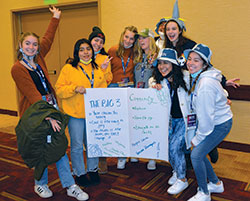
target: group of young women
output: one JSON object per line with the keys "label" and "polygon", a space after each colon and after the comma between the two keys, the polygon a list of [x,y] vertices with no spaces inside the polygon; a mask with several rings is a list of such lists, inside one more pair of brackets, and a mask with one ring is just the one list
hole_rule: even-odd
{"label": "group of young women", "polygon": [[[232,115],[230,107],[227,103],[227,97],[222,85],[239,86],[232,80],[226,81],[219,70],[215,69],[210,62],[212,51],[204,44],[197,44],[193,41],[183,36],[183,32],[186,28],[183,21],[177,16],[167,19],[163,17],[157,25],[156,31],[161,37],[155,42],[154,34],[150,29],[146,28],[139,32],[135,26],[126,26],[121,35],[118,45],[111,47],[107,54],[103,47],[105,42],[105,36],[99,27],[94,27],[88,39],[82,38],[75,43],[73,57],[63,66],[55,86],[55,91],[50,82],[46,65],[44,59],[52,44],[59,21],[61,11],[54,7],[49,9],[53,14],[50,24],[41,42],[36,34],[28,32],[23,34],[19,40],[18,53],[18,59],[11,71],[13,78],[21,94],[19,109],[21,117],[29,106],[40,100],[47,101],[46,97],[51,96],[55,103],[58,96],[62,101],[62,107],[64,112],[70,116],[68,125],[71,145],[71,157],[74,179],[71,174],[67,153],[56,163],[62,186],[67,189],[67,194],[79,200],[86,200],[90,197],[77,186],[85,186],[98,184],[100,180],[98,169],[99,158],[88,158],[86,153],[86,169],[84,161],[84,146],[87,146],[86,137],[86,128],[84,102],[84,95],[87,88],[126,87],[146,88],[151,87],[164,91],[169,102],[168,112],[170,116],[169,129],[169,160],[174,172],[167,183],[171,186],[167,190],[169,194],[178,194],[189,186],[186,177],[186,161],[185,156],[192,147],[191,156],[192,165],[199,185],[196,195],[188,200],[211,200],[211,193],[220,193],[224,191],[223,183],[219,180],[206,156],[226,137],[232,127]],[[40,197],[45,198],[51,197],[52,193],[47,185],[48,181],[46,168],[40,181],[35,180],[34,190]],[[44,121],[49,121],[55,132],[60,130],[60,121],[47,117]],[[117,169],[125,169],[126,158],[118,158]],[[147,167],[150,171],[156,169],[156,164],[155,160],[149,160]],[[131,161],[139,161],[134,157]],[[184,57],[187,61],[182,63]]]}

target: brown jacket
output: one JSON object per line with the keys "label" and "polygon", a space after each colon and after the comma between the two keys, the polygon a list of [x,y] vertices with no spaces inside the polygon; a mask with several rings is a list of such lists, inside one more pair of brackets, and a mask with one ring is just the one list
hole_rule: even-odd
{"label": "brown jacket", "polygon": [[[20,92],[19,111],[19,115],[22,116],[26,109],[32,104],[38,101],[38,100],[42,100],[42,97],[40,93],[37,89],[35,84],[32,79],[27,69],[19,62],[21,61],[16,61],[11,70],[11,73],[14,80],[18,89]],[[59,23],[59,19],[55,18],[52,18],[46,32],[41,41],[40,46],[40,51],[38,55],[38,59],[37,62],[41,67],[51,87],[50,87],[55,96],[55,92],[52,86],[50,81],[46,64],[44,58],[47,54],[48,53],[53,42],[54,37]]]}
{"label": "brown jacket", "polygon": [[127,60],[130,54],[130,50],[131,52],[132,50],[130,60],[127,67],[125,75],[124,74],[123,68],[122,65],[122,60],[116,54],[117,48],[118,50],[118,45],[111,47],[108,52],[109,56],[114,58],[111,61],[111,69],[113,76],[112,84],[113,83],[121,82],[122,80],[122,78],[129,77],[129,81],[132,82],[134,81],[134,77],[133,72],[134,72],[133,53],[133,48],[125,49],[124,56],[124,66],[126,66]]}

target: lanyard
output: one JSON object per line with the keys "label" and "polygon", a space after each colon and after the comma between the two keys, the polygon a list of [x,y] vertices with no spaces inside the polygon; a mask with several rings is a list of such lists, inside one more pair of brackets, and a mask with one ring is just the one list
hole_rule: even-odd
{"label": "lanyard", "polygon": [[147,64],[147,59],[145,54],[143,54],[143,60],[141,70],[141,76],[142,80],[144,77],[145,67]]}
{"label": "lanyard", "polygon": [[142,66],[141,69],[141,78],[143,79],[144,78],[145,66]]}
{"label": "lanyard", "polygon": [[166,79],[167,85],[169,89],[171,100],[172,103],[173,101],[174,91],[171,86],[170,81],[169,83],[168,79]]}
{"label": "lanyard", "polygon": [[[191,112],[193,112],[194,108],[193,107],[193,103],[192,105],[194,93],[192,91],[190,95],[191,100],[190,105]],[[194,81],[192,81],[191,88],[193,87]]]}
{"label": "lanyard", "polygon": [[[26,64],[35,72],[36,72],[39,77],[40,80],[44,88],[46,93],[48,94],[49,92],[47,85],[45,81],[45,76],[39,64],[36,63],[36,65],[37,69],[34,68],[28,61],[23,58],[22,59],[25,63]],[[26,65],[25,67],[27,68]]]}
{"label": "lanyard", "polygon": [[131,50],[128,58],[126,64],[126,66],[124,66],[124,60],[122,56],[121,58],[122,62],[122,66],[124,74],[125,75],[126,74],[126,70],[128,66],[128,64],[130,60],[132,50]]}
{"label": "lanyard", "polygon": [[81,65],[79,65],[81,69],[86,76],[90,82],[91,84],[91,88],[93,88],[94,82],[94,70],[92,67],[92,81]]}
{"label": "lanyard", "polygon": [[193,91],[190,95],[191,100],[190,105],[191,112],[193,112],[193,110],[194,110],[192,105],[193,99],[193,94],[194,96]]}

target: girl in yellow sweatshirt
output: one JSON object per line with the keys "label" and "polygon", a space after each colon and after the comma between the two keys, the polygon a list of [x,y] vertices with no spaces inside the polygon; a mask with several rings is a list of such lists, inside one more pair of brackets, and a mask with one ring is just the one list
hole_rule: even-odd
{"label": "girl in yellow sweatshirt", "polygon": [[104,48],[105,40],[105,36],[101,29],[99,27],[95,26],[92,29],[92,31],[89,36],[89,40],[94,50],[95,57],[95,61],[102,70],[104,73],[104,75],[108,85],[110,84],[113,78],[112,72],[111,71],[111,65],[110,61],[112,58],[111,56],[109,59],[109,56],[107,52],[106,52]]}
{"label": "girl in yellow sweatshirt", "polygon": [[95,62],[94,51],[92,46],[87,39],[81,39],[76,42],[74,49],[74,55],[73,60],[70,64],[66,64],[62,69],[56,84],[56,92],[58,96],[62,101],[62,107],[65,113],[70,116],[68,127],[71,140],[71,159],[72,163],[73,173],[76,177],[76,181],[79,185],[83,186],[87,186],[91,184],[96,184],[100,182],[100,179],[98,173],[98,166],[99,158],[87,158],[87,172],[85,169],[83,154],[83,143],[86,148],[86,124],[85,119],[84,96],[86,92],[86,88],[107,88],[107,83],[103,72],[98,66]]}

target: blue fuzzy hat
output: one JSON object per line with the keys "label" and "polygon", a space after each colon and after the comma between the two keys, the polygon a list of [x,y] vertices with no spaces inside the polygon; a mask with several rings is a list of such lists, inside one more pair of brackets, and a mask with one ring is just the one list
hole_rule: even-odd
{"label": "blue fuzzy hat", "polygon": [[163,48],[165,49],[161,49],[158,54],[157,60],[169,61],[170,62],[179,66],[178,60],[177,57],[177,53],[174,49],[168,48]]}
{"label": "blue fuzzy hat", "polygon": [[161,23],[163,22],[167,22],[169,20],[167,18],[164,18],[160,19],[160,21],[156,24],[156,28],[155,31],[158,35],[159,33],[159,28]]}
{"label": "blue fuzzy hat", "polygon": [[212,66],[211,62],[210,64],[212,53],[212,52],[209,47],[203,44],[197,44],[191,49],[184,50],[184,55],[187,60],[188,58],[188,57],[191,52],[196,52],[199,56],[200,54],[200,57],[204,59],[209,66]]}
{"label": "blue fuzzy hat", "polygon": [[178,0],[176,0],[175,4],[174,5],[172,16],[172,18],[170,17],[171,18],[167,18],[167,22],[172,20],[176,22],[180,27],[182,30],[186,31],[186,27],[185,26],[184,21],[183,19],[179,17],[179,13]]}

